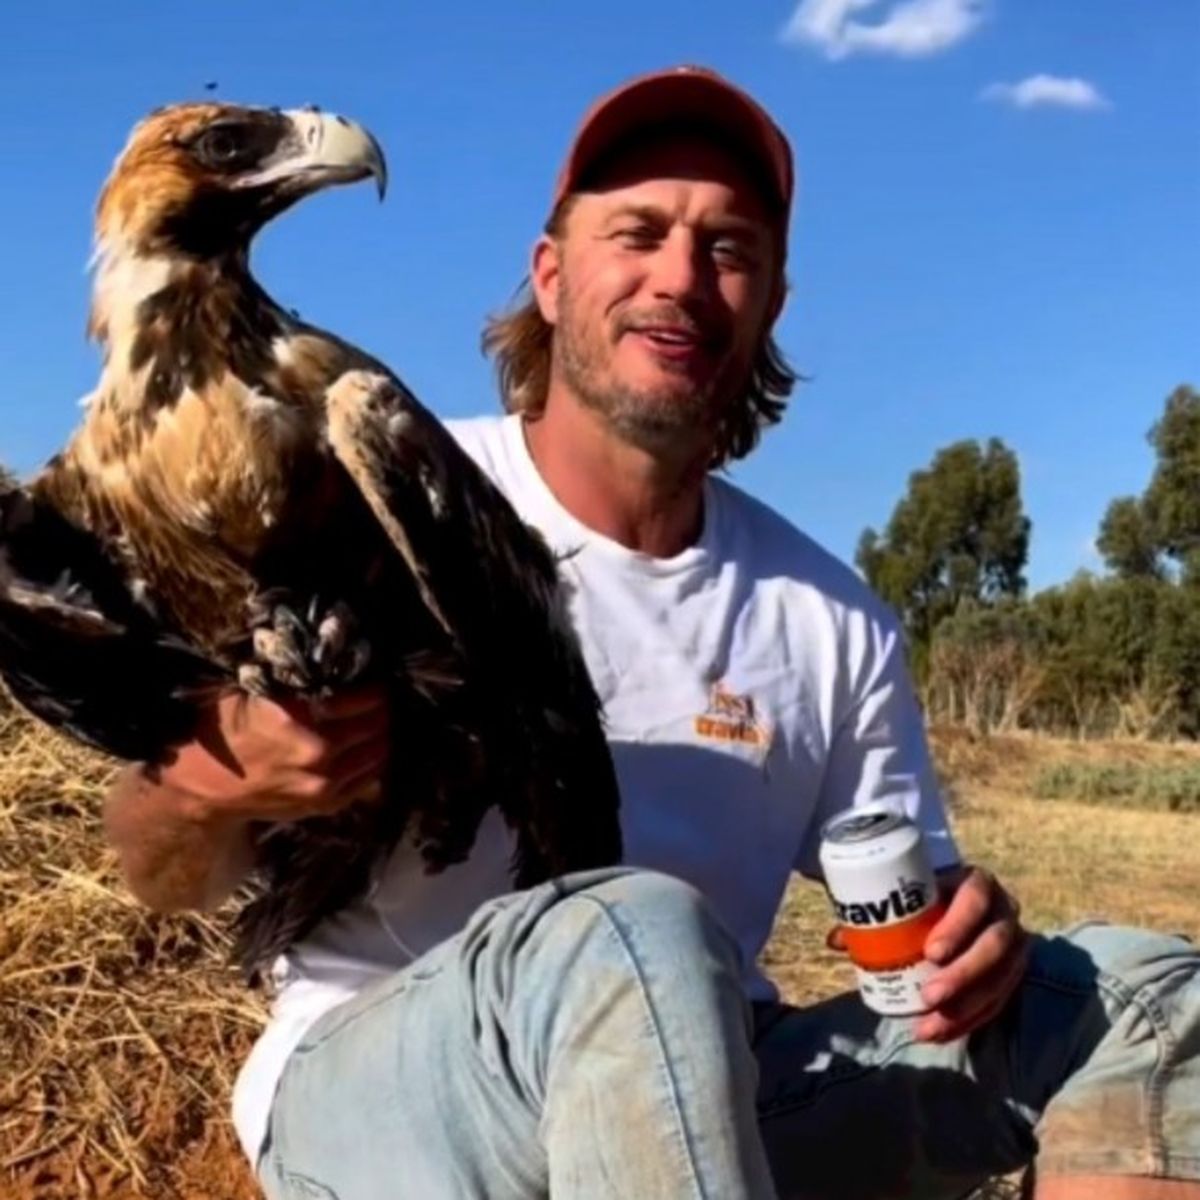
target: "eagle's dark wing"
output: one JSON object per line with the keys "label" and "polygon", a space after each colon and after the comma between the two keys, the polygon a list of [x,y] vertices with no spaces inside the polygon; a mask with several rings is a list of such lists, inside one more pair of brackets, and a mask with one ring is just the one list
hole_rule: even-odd
{"label": "eagle's dark wing", "polygon": [[164,632],[136,600],[118,567],[104,554],[96,537],[66,521],[55,509],[25,489],[17,488],[0,495],[0,672],[14,696],[42,720],[103,751],[128,760],[156,761],[168,745],[185,740],[194,725],[196,708],[189,696],[220,678],[217,669]]}
{"label": "eagle's dark wing", "polygon": [[479,748],[496,794],[490,798],[519,832],[516,869],[518,887],[554,874],[616,863],[621,857],[617,786],[600,715],[600,705],[566,613],[557,563],[541,538],[521,521],[511,506],[437,420],[392,378],[353,370],[332,385],[326,395],[329,444],[414,574],[424,601],[463,663],[484,743]]}

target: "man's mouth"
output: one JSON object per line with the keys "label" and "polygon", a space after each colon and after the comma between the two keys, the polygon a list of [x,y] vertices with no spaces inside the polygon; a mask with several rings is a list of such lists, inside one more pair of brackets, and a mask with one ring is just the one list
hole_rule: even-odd
{"label": "man's mouth", "polygon": [[663,325],[646,325],[631,330],[658,355],[672,361],[690,361],[708,355],[710,348],[710,342],[698,330],[681,326]]}
{"label": "man's mouth", "polygon": [[642,328],[641,332],[655,341],[681,345],[698,343],[700,339],[695,331],[678,327],[656,326]]}

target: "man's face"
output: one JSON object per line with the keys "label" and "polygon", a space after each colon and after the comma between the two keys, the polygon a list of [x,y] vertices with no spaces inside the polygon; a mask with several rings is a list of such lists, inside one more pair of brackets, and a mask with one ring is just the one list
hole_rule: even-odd
{"label": "man's face", "polygon": [[533,284],[543,316],[554,326],[553,372],[579,401],[599,413],[621,437],[650,451],[690,453],[709,441],[719,416],[744,394],[758,347],[777,310],[780,278],[778,236],[772,229],[761,195],[736,157],[702,137],[684,136],[640,145],[613,162],[590,190],[578,196],[558,239],[544,238],[535,253]]}

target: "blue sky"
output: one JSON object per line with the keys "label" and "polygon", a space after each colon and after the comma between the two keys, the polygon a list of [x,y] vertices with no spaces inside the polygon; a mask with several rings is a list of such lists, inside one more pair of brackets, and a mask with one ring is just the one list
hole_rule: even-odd
{"label": "blue sky", "polygon": [[1135,6],[1123,0],[816,0],[744,3],[692,0],[419,4],[361,2],[139,3],[14,5],[0,43],[0,104],[7,115],[0,167],[0,218],[6,231],[0,347],[0,459],[28,471],[60,446],[78,419],[77,399],[94,385],[98,357],[84,339],[91,209],[100,183],[133,122],[159,103],[200,96],[211,80],[226,99],[291,107],[311,101],[366,123],[388,151],[393,189],[382,208],[366,186],[318,196],[270,227],[255,247],[256,274],[280,301],[384,357],[440,416],[493,411],[496,401],[489,367],[477,352],[481,318],[507,301],[521,278],[569,132],[592,97],[633,73],[685,61],[710,64],[759,95],[793,140],[800,174],[790,269],[793,293],[777,333],[791,360],[813,380],[797,394],[785,422],[733,476],[841,556],[850,557],[863,526],[885,522],[910,473],[952,439],[1000,435],[1019,453],[1033,534],[1029,579],[1040,588],[1096,562],[1089,545],[1108,499],[1143,487],[1152,463],[1144,436],[1173,385],[1200,381],[1200,2],[1175,0]]}

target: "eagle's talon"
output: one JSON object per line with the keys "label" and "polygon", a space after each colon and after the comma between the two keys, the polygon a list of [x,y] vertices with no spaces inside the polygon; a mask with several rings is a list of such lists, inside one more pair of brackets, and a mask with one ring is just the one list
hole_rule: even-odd
{"label": "eagle's talon", "polygon": [[253,630],[252,641],[255,660],[267,677],[288,688],[307,690],[348,683],[360,675],[370,658],[369,643],[353,636],[357,625],[350,607],[341,601],[324,608],[315,599],[302,609],[307,615],[307,619],[300,617],[295,608],[277,603],[271,608],[269,622]]}
{"label": "eagle's talon", "polygon": [[251,695],[262,697],[267,697],[270,693],[270,683],[267,673],[259,663],[242,663],[237,670],[238,683],[242,690]]}
{"label": "eagle's talon", "polygon": [[370,646],[364,639],[352,637],[356,630],[357,623],[349,606],[342,602],[335,602],[325,612],[318,623],[311,657],[320,677],[327,682],[349,683],[362,672],[370,658]]}
{"label": "eagle's talon", "polygon": [[277,605],[274,609],[271,622],[273,631],[288,642],[295,653],[303,657],[307,657],[307,649],[312,639],[309,630],[309,625],[291,609],[283,605]]}
{"label": "eagle's talon", "polygon": [[319,663],[323,664],[337,658],[346,648],[350,624],[348,611],[344,605],[337,605],[322,617],[317,625],[317,634],[312,657]]}
{"label": "eagle's talon", "polygon": [[253,631],[252,642],[256,661],[277,683],[289,688],[304,690],[310,687],[312,682],[308,668],[307,656],[297,643],[296,633],[303,635],[304,631],[297,621],[294,628],[280,627],[278,622],[276,628],[260,628]]}

